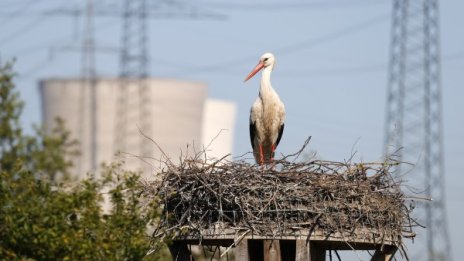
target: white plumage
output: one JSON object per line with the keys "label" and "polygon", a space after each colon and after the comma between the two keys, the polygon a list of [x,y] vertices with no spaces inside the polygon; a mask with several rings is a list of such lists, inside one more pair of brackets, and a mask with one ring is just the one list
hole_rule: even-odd
{"label": "white plumage", "polygon": [[259,165],[268,164],[272,162],[274,158],[275,150],[280,141],[284,129],[285,113],[285,108],[278,95],[272,87],[271,85],[270,78],[275,62],[275,58],[273,54],[269,53],[265,53],[260,59],[258,64],[250,73],[246,78],[245,81],[251,78],[262,69],[262,76],[260,86],[259,95],[251,108],[250,115],[250,135],[253,152],[256,161]]}

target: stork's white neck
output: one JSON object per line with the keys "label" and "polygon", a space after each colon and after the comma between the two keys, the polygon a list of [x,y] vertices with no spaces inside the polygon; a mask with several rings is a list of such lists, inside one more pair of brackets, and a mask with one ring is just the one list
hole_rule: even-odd
{"label": "stork's white neck", "polygon": [[270,79],[271,78],[271,74],[273,67],[273,65],[270,66],[266,67],[265,67],[262,72],[261,82],[260,87],[260,95],[261,97],[265,97],[269,95],[273,90]]}

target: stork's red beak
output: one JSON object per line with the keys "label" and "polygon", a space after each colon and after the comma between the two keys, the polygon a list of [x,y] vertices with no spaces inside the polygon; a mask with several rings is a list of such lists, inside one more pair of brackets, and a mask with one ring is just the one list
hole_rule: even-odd
{"label": "stork's red beak", "polygon": [[264,67],[264,63],[260,62],[249,74],[245,79],[244,82],[245,80],[245,82],[251,78],[257,73]]}

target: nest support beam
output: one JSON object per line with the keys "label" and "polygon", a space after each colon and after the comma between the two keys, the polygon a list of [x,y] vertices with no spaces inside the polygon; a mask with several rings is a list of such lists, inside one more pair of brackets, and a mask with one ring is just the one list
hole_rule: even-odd
{"label": "nest support beam", "polygon": [[[287,260],[304,261],[326,261],[327,250],[348,250],[347,246],[343,247],[336,247],[328,242],[320,241],[310,241],[308,244],[306,240],[248,239],[242,239],[234,248],[235,260],[240,261],[283,261]],[[367,244],[349,246],[354,250],[376,250],[370,261],[388,261],[393,260],[393,257],[397,250],[397,246],[391,245]],[[169,247],[173,260],[182,261],[193,261],[194,259],[188,246],[199,243],[185,240],[177,240]],[[213,245],[226,247],[231,245],[229,240],[217,240],[203,243],[205,245]]]}

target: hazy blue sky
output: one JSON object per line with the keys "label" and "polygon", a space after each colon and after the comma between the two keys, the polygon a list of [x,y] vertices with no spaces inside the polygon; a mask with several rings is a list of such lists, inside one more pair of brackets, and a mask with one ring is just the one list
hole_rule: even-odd
{"label": "hazy blue sky", "polygon": [[[381,159],[390,35],[391,0],[296,0],[286,1],[205,0],[201,1],[183,1],[202,11],[224,15],[226,19],[219,20],[203,19],[151,19],[150,27],[151,76],[203,81],[208,83],[210,97],[233,101],[239,104],[234,148],[236,155],[249,151],[248,122],[249,109],[258,92],[259,77],[244,84],[243,79],[256,64],[262,53],[273,52],[278,60],[272,78],[273,85],[286,105],[287,115],[285,132],[278,151],[284,153],[295,152],[311,134],[310,149],[316,151],[320,157],[332,160],[342,160],[349,157],[353,149],[357,151],[356,160],[373,161]],[[81,42],[83,20],[62,16],[40,16],[41,11],[82,5],[85,1],[43,0],[0,0],[0,56],[3,61],[16,57],[17,82],[27,106],[23,120],[25,126],[40,122],[40,105],[37,83],[40,78],[78,75],[80,70],[80,53],[71,51],[64,51],[64,47],[76,46]],[[464,73],[464,15],[464,0],[446,0],[440,1],[441,17],[441,30],[445,157],[447,205],[454,257],[464,256],[461,239],[464,229],[460,223],[464,218],[462,203],[464,192],[461,158],[464,154],[464,126],[463,121]],[[97,46],[119,48],[121,22],[118,17],[96,18]],[[105,76],[118,75],[119,55],[113,51],[97,55],[98,74]]]}

